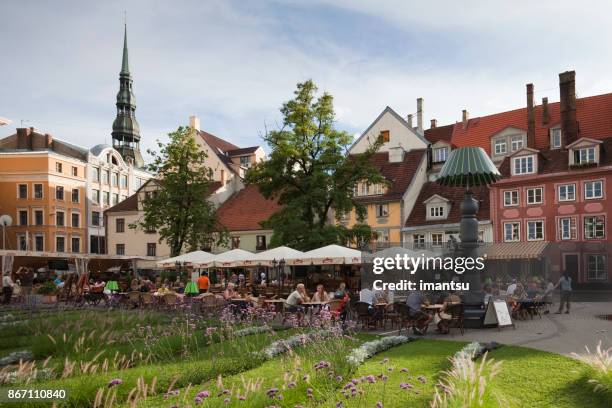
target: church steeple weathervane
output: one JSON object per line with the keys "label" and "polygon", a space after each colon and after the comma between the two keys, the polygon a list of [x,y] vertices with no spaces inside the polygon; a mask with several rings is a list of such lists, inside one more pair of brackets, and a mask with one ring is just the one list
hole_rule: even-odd
{"label": "church steeple weathervane", "polygon": [[140,136],[139,125],[135,116],[135,108],[136,110],[135,98],[132,90],[133,82],[129,69],[127,38],[127,26],[125,23],[124,30],[124,43],[121,70],[119,76],[120,88],[118,93],[116,102],[117,112],[116,118],[113,123],[112,140],[113,138],[113,147],[118,150],[126,161],[132,161],[139,169],[145,165],[139,148]]}

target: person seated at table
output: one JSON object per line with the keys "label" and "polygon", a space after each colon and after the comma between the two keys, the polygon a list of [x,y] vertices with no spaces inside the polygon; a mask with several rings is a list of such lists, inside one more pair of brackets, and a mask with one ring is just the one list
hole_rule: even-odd
{"label": "person seated at table", "polygon": [[206,272],[203,272],[199,277],[197,281],[199,292],[201,294],[206,293],[209,289],[210,285],[210,281]]}
{"label": "person seated at table", "polygon": [[61,277],[57,276],[54,281],[54,282],[58,289],[63,287],[65,283],[63,279]]}
{"label": "person seated at table", "polygon": [[392,301],[390,294],[387,288],[384,290],[376,290],[373,292],[374,298],[374,302],[375,304],[382,303],[391,303]]}
{"label": "person seated at table", "polygon": [[141,282],[136,277],[132,279],[130,286],[131,291],[139,291],[141,284]]}
{"label": "person seated at table", "polygon": [[246,285],[246,279],[244,274],[242,273],[241,272],[238,276],[238,286],[241,287],[245,287]]}
{"label": "person seated at table", "polygon": [[176,292],[180,294],[184,294],[185,288],[185,283],[182,281],[181,280],[178,284],[178,287],[176,288]]}
{"label": "person seated at table", "polygon": [[347,293],[346,288],[346,284],[345,282],[341,282],[339,285],[338,289],[334,292],[334,298],[337,299],[344,299],[344,298]]}
{"label": "person seated at table", "polygon": [[452,315],[448,313],[449,305],[456,304],[461,302],[461,298],[456,294],[451,294],[444,300],[442,308],[439,311],[434,317],[434,321],[437,325],[437,331],[443,334],[449,334],[449,326],[452,319]]}
{"label": "person seated at table", "polygon": [[152,283],[148,278],[144,278],[140,283],[139,291],[144,293],[152,291],[151,290]]}
{"label": "person seated at table", "polygon": [[409,316],[414,322],[413,331],[415,334],[424,335],[428,328],[429,324],[433,318],[430,314],[422,311],[422,306],[430,304],[427,298],[421,291],[411,291],[406,300],[406,304],[408,305],[410,312]]}
{"label": "person seated at table", "polygon": [[536,282],[532,281],[528,283],[528,286],[526,292],[526,296],[531,299],[535,299],[540,293],[540,291]]}
{"label": "person seated at table", "polygon": [[286,301],[288,308],[289,312],[296,312],[302,309],[298,306],[310,300],[307,295],[306,290],[304,284],[301,283],[296,286],[296,290],[291,293],[288,297]]}
{"label": "person seated at table", "polygon": [[316,287],[316,291],[313,296],[312,300],[314,301],[312,302],[320,302],[322,303],[327,302],[331,299],[330,298],[327,292],[326,292],[323,284],[318,284]]}
{"label": "person seated at table", "polygon": [[223,293],[223,295],[224,299],[228,301],[235,298],[239,297],[239,295],[235,290],[235,286],[232,282],[228,283],[227,287]]}

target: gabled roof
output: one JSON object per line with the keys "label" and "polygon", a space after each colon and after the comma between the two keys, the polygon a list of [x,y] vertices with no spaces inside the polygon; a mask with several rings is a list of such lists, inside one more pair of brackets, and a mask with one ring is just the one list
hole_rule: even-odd
{"label": "gabled roof", "polygon": [[[410,227],[429,225],[446,224],[459,223],[461,218],[460,204],[463,200],[465,192],[465,188],[461,187],[451,187],[443,186],[435,182],[427,182],[422,187],[418,197],[412,210],[406,221],[405,226]],[[450,201],[450,208],[446,219],[427,220],[426,212],[428,199],[436,195],[440,196]],[[485,187],[473,188],[474,198],[479,201],[479,209],[477,217],[479,221],[488,220],[490,216],[489,213],[489,189]]]}
{"label": "gabled roof", "polygon": [[[40,132],[33,128],[17,129],[17,133],[6,137],[0,140],[0,152],[13,152],[36,151],[47,151],[74,158],[83,161],[87,161],[88,150],[84,148]],[[21,132],[28,138],[28,143],[32,146],[25,148],[18,148],[18,132]],[[47,136],[51,144],[47,148]]]}
{"label": "gabled roof", "polygon": [[197,132],[212,149],[217,149],[226,152],[230,150],[234,150],[239,149],[239,147],[227,141],[209,133],[201,130]]}
{"label": "gabled roof", "polygon": [[[490,137],[509,126],[527,130],[527,111],[526,107],[505,112],[469,119],[465,130],[463,127],[463,123],[459,122],[454,125],[452,143],[458,147],[469,146],[482,146],[490,155]],[[612,137],[612,93],[576,99],[576,113],[579,124],[579,138],[586,137],[597,139]],[[558,126],[561,120],[559,102],[547,104],[550,119],[547,124],[542,124],[542,105],[535,106],[536,135],[535,142],[535,149],[549,149],[549,129]]]}
{"label": "gabled roof", "polygon": [[254,146],[250,147],[242,148],[226,151],[226,152],[228,156],[232,157],[251,154],[255,153],[260,147],[261,146]]}
{"label": "gabled roof", "polygon": [[454,123],[449,125],[441,126],[433,128],[426,129],[424,132],[425,139],[426,139],[433,144],[439,141],[448,142],[450,145],[451,141],[454,127]]}
{"label": "gabled roof", "polygon": [[231,161],[230,157],[250,154],[256,151],[260,146],[254,146],[245,148],[241,148],[227,141],[209,133],[198,129],[197,133],[211,148],[214,153],[219,159],[231,172],[237,173],[237,170]]}
{"label": "gabled roof", "polygon": [[220,224],[230,231],[240,231],[263,230],[261,223],[269,219],[272,215],[280,210],[282,206],[278,204],[276,200],[268,200],[264,198],[256,185],[247,185],[245,188],[236,193],[222,204],[217,211],[217,218]]}
{"label": "gabled roof", "polygon": [[423,159],[426,155],[426,149],[420,149],[416,150],[412,150],[404,154],[404,160],[400,162],[389,162],[389,152],[381,152],[374,154],[371,160],[372,165],[377,168],[380,173],[389,183],[386,192],[381,195],[363,196],[354,198],[358,201],[364,203],[381,201],[400,200],[410,185],[417,170]]}

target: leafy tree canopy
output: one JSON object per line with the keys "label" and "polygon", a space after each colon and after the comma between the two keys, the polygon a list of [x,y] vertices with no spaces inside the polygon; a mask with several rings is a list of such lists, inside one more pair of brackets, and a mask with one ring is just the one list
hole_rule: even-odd
{"label": "leafy tree canopy", "polygon": [[[365,207],[354,198],[354,190],[358,182],[385,183],[384,179],[370,161],[371,157],[380,148],[381,140],[376,141],[364,154],[348,156],[347,152],[354,138],[349,133],[334,128],[335,115],[333,107],[333,97],[326,92],[317,97],[317,86],[310,80],[296,85],[295,98],[282,105],[283,123],[280,129],[267,132],[264,137],[271,150],[268,160],[255,165],[246,175],[246,182],[257,184],[262,194],[267,198],[276,198],[284,207],[263,224],[274,231],[270,246],[285,245],[304,250],[334,243],[342,244],[368,242],[374,237],[371,229],[364,223]],[[359,222],[350,229],[331,220],[332,209],[339,215],[355,209]]]}

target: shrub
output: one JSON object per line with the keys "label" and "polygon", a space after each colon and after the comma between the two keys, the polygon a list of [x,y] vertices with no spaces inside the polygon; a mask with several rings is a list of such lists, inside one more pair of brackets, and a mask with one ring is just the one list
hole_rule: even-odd
{"label": "shrub", "polygon": [[608,395],[612,396],[612,347],[606,349],[602,348],[601,340],[597,346],[595,351],[591,352],[588,347],[585,347],[587,353],[581,354],[572,353],[573,356],[588,365],[588,367],[585,372],[585,375],[588,379],[588,383],[592,385],[595,392],[608,394]]}
{"label": "shrub", "polygon": [[357,366],[361,364],[366,360],[377,354],[390,348],[401,344],[416,340],[416,338],[405,336],[390,336],[380,339],[364,343],[360,347],[353,349],[347,357],[347,361],[353,366]]}
{"label": "shrub", "polygon": [[57,294],[57,286],[51,281],[47,281],[38,288],[37,293],[41,295],[53,295]]}

